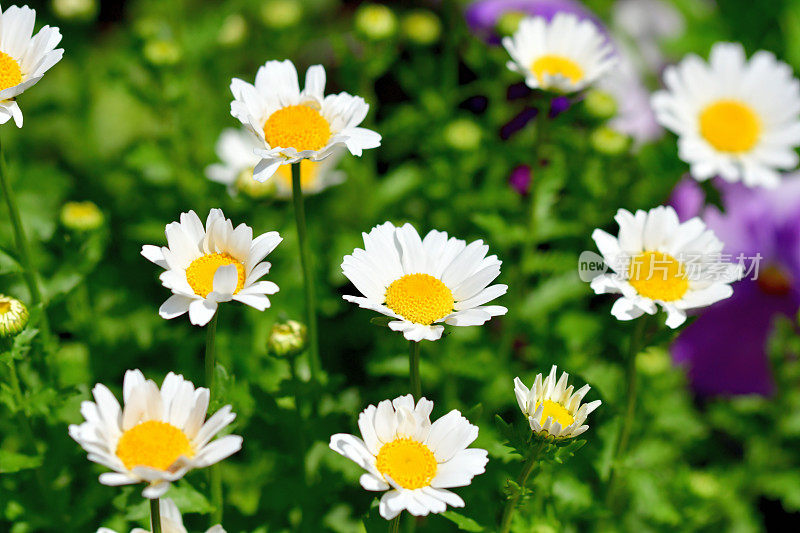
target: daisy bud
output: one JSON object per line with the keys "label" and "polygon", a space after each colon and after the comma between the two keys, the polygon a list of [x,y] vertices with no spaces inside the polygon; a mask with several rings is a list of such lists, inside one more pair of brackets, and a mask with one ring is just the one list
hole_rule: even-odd
{"label": "daisy bud", "polygon": [[438,17],[432,12],[427,10],[420,9],[412,11],[405,15],[402,21],[401,26],[403,34],[408,40],[415,44],[422,46],[428,46],[433,44],[438,41],[441,35],[441,23]]}
{"label": "daisy bud", "polygon": [[617,112],[617,103],[613,96],[608,92],[596,89],[589,90],[584,99],[584,105],[588,113],[595,118],[602,120],[607,120],[615,116]]}
{"label": "daisy bud", "polygon": [[239,13],[230,15],[226,18],[221,27],[218,34],[217,39],[220,45],[228,47],[232,47],[242,43],[247,34],[247,25],[243,16]]}
{"label": "daisy bud", "polygon": [[303,14],[302,5],[296,0],[271,0],[262,5],[261,16],[262,20],[267,27],[274,29],[286,29],[295,26],[300,20]]}
{"label": "daisy bud", "polygon": [[93,19],[97,12],[98,4],[96,0],[53,0],[51,6],[55,15],[64,20],[79,21],[87,21]]}
{"label": "daisy bud", "polygon": [[445,142],[451,147],[457,150],[464,151],[476,150],[480,147],[482,135],[482,130],[473,120],[465,118],[461,118],[453,121],[445,127],[444,134]]}
{"label": "daisy bud", "polygon": [[269,180],[261,183],[253,178],[253,168],[249,168],[239,173],[235,180],[234,186],[236,190],[254,199],[260,199],[272,196],[275,192],[276,188],[276,184],[274,180]]}
{"label": "daisy bud", "polygon": [[388,39],[394,36],[397,30],[397,20],[395,14],[389,7],[378,4],[362,4],[356,12],[354,23],[357,30],[360,34],[370,40],[377,41]]}
{"label": "daisy bud", "polygon": [[95,230],[101,227],[104,222],[104,216],[97,205],[90,201],[84,201],[82,202],[67,202],[62,206],[60,214],[60,220],[63,226],[71,231],[80,232],[87,232]]}
{"label": "daisy bud", "polygon": [[19,334],[26,326],[29,320],[29,313],[27,307],[20,301],[12,297],[0,294],[0,338],[11,338]]}
{"label": "daisy bud", "polygon": [[288,321],[275,323],[269,335],[267,344],[270,355],[280,358],[292,358],[297,356],[304,351],[307,346],[307,330],[306,325],[294,320],[286,320]]}
{"label": "daisy bud", "polygon": [[599,153],[609,156],[617,156],[622,154],[627,151],[630,145],[630,137],[611,128],[606,126],[601,126],[593,131],[590,136],[590,143],[593,149]]}
{"label": "daisy bud", "polygon": [[182,56],[182,52],[178,45],[173,41],[164,39],[158,39],[147,42],[144,48],[144,55],[147,60],[154,65],[159,66],[167,66],[174,65],[179,62]]}

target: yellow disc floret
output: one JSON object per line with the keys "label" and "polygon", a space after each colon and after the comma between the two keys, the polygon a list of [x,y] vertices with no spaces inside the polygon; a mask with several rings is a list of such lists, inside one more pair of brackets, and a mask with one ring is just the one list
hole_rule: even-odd
{"label": "yellow disc floret", "polygon": [[579,82],[584,76],[583,70],[577,63],[570,59],[559,55],[548,54],[541,56],[534,61],[531,66],[531,70],[540,83],[545,83],[545,75],[555,76],[560,75],[574,83]]}
{"label": "yellow disc floret", "polygon": [[244,265],[234,257],[227,253],[212,253],[200,257],[194,260],[186,270],[187,281],[196,294],[205,297],[213,290],[213,282],[215,273],[220,267],[232,264],[236,266],[238,275],[237,287],[234,292],[235,295],[243,288],[245,280],[245,272]]}
{"label": "yellow disc floret", "polygon": [[704,108],[699,117],[700,134],[716,149],[724,152],[739,153],[751,150],[758,141],[761,131],[761,124],[758,116],[751,107],[737,100],[720,100]]}
{"label": "yellow disc floret", "polygon": [[119,441],[116,450],[116,454],[127,469],[131,469],[138,466],[147,466],[158,470],[167,471],[175,462],[181,456],[191,457],[195,454],[190,442],[184,432],[169,423],[158,421],[148,421],[139,424],[124,432]]}
{"label": "yellow disc floret", "polygon": [[454,298],[452,292],[442,281],[428,274],[416,273],[418,274],[407,274],[391,283],[385,292],[385,305],[390,309],[407,320],[418,324],[429,325],[451,313],[454,306]]}
{"label": "yellow disc floret", "polygon": [[655,300],[668,302],[681,299],[689,288],[689,284],[684,265],[669,254],[658,252],[647,251],[631,259],[628,274],[628,281],[640,295]]}
{"label": "yellow disc floret", "polygon": [[543,426],[546,422],[548,418],[552,418],[554,422],[557,422],[561,425],[562,429],[568,427],[574,422],[574,418],[570,412],[563,406],[559,403],[549,400],[545,400],[536,405],[534,411],[540,407],[538,406],[543,406],[542,414],[539,423]]}
{"label": "yellow disc floret", "polygon": [[377,470],[383,474],[388,476],[403,488],[411,490],[429,486],[436,474],[437,468],[437,461],[432,451],[423,443],[407,438],[399,438],[382,446],[377,456],[376,465]]}
{"label": "yellow disc floret", "polygon": [[20,67],[16,60],[4,52],[0,52],[0,91],[18,85],[22,80],[22,75]]}
{"label": "yellow disc floret", "polygon": [[268,118],[264,126],[265,139],[271,148],[295,148],[298,152],[306,150],[318,150],[326,146],[331,136],[330,124],[317,110],[306,105],[292,105],[277,110]]}

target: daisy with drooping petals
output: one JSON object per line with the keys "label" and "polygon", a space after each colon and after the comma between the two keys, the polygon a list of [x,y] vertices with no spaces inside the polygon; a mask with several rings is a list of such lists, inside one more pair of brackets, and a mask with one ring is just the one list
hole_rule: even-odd
{"label": "daisy with drooping petals", "polygon": [[69,426],[69,434],[88,454],[89,460],[106,466],[115,472],[100,474],[100,483],[112,486],[147,483],[142,496],[152,499],[159,498],[165,494],[171,483],[182,478],[190,470],[214,464],[241,450],[242,436],[228,435],[211,441],[213,437],[232,422],[236,416],[229,405],[222,408],[205,422],[209,400],[209,390],[201,387],[196,389],[192,383],[171,372],[165,378],[160,389],[153,380],[146,380],[140,370],[128,370],[125,375],[123,385],[123,408],[108,388],[99,383],[92,390],[95,402],[86,401],[80,406],[85,423]]}
{"label": "daisy with drooping petals", "polygon": [[338,434],[331,436],[330,448],[353,461],[366,470],[359,480],[363,488],[370,491],[388,491],[381,498],[379,510],[382,517],[390,521],[404,510],[418,516],[444,512],[447,505],[462,508],[465,504],[461,498],[447,489],[469,485],[473,477],[484,472],[488,459],[486,450],[468,447],[478,436],[479,428],[469,423],[456,409],[431,424],[430,419],[433,403],[422,397],[415,405],[411,394],[368,406],[359,416],[358,423],[362,438],[348,434]]}
{"label": "daisy with drooping petals", "polygon": [[594,23],[587,19],[582,20],[573,14],[565,13],[557,13],[549,22],[543,17],[526,18],[519,23],[519,27],[512,37],[506,37],[501,41],[513,60],[507,63],[509,69],[524,75],[526,83],[530,88],[548,90],[563,93],[571,93],[586,88],[616,64],[612,46]]}
{"label": "daisy with drooping petals", "polygon": [[537,433],[551,436],[560,439],[576,437],[588,430],[589,426],[584,424],[589,414],[595,410],[601,403],[600,399],[586,404],[581,403],[584,397],[590,389],[590,385],[585,385],[577,391],[573,392],[573,386],[568,386],[568,375],[565,371],[557,381],[557,367],[553,364],[549,376],[543,379],[543,374],[537,374],[532,388],[528,389],[518,377],[514,380],[516,397],[520,408],[527,418],[532,430]]}
{"label": "daisy with drooping petals", "polygon": [[166,319],[172,319],[188,312],[191,323],[202,326],[209,322],[216,312],[219,303],[235,300],[262,311],[271,305],[267,295],[275,294],[279,289],[275,282],[258,280],[269,272],[271,264],[262,260],[283,240],[276,231],[263,234],[254,239],[252,229],[243,223],[234,229],[231,220],[225,218],[221,209],[211,209],[204,228],[195,212],[182,213],[179,222],[173,222],[166,226],[167,247],[144,245],[141,252],[144,257],[166,270],[160,277],[162,284],[174,293],[160,308],[159,315]]}
{"label": "daisy with drooping petals", "polygon": [[407,223],[398,229],[390,221],[373,228],[369,234],[363,234],[365,249],[356,249],[352,255],[345,256],[342,265],[343,273],[364,296],[344,296],[344,299],[393,318],[389,325],[392,330],[402,332],[409,341],[438,340],[444,331],[443,323],[455,326],[482,325],[493,317],[507,313],[506,307],[483,305],[506,293],[507,285],[489,285],[500,273],[501,261],[494,255],[486,257],[489,247],[479,240],[467,245],[465,241],[448,237],[446,232],[432,230],[422,240],[414,227]]}
{"label": "daisy with drooping petals", "polygon": [[64,49],[54,49],[62,39],[58,28],[45,26],[35,35],[33,35],[36,12],[27,6],[10,6],[3,12],[0,7],[0,124],[4,124],[13,117],[17,126],[22,128],[23,122],[22,113],[16,101],[16,97],[35,84],[43,77],[44,73],[62,59]]}
{"label": "daisy with drooping petals", "polygon": [[[183,521],[180,511],[172,499],[168,498],[159,499],[159,504],[162,533],[188,533]],[[219,525],[215,525],[206,531],[206,533],[226,533],[224,529]],[[116,533],[115,531],[107,528],[102,527],[98,529],[97,533]],[[150,531],[140,528],[135,528],[130,533],[150,533]]]}
{"label": "daisy with drooping petals", "polygon": [[[227,185],[230,193],[241,191],[255,198],[269,196],[274,192],[277,197],[287,199],[292,197],[292,181],[291,168],[288,164],[280,166],[274,175],[276,179],[265,182],[256,181],[253,176],[254,168],[260,159],[253,151],[259,147],[257,138],[248,130],[225,129],[221,134],[217,144],[216,150],[221,162],[206,167],[206,174],[210,180]],[[338,146],[330,156],[321,161],[314,161],[307,159],[301,161],[301,179],[302,191],[304,195],[316,194],[329,187],[343,182],[345,178],[344,172],[334,169],[346,151]]]}
{"label": "daisy with drooping petals", "polygon": [[343,92],[335,95],[324,96],[326,77],[324,68],[320,65],[311,66],[306,73],[305,88],[300,91],[297,72],[292,62],[286,61],[269,61],[258,71],[254,85],[239,79],[232,79],[231,88],[234,99],[231,105],[231,114],[255,134],[259,142],[256,153],[259,158],[254,170],[254,178],[259,181],[265,181],[275,173],[280,166],[295,163],[304,159],[318,161],[330,156],[335,147],[344,144],[353,155],[360,156],[364,149],[375,148],[380,145],[381,137],[378,133],[358,126],[366,116],[369,106],[362,98]]}
{"label": "daisy with drooping petals", "polygon": [[707,306],[731,296],[734,291],[729,284],[741,278],[741,265],[724,262],[722,254],[723,244],[700,218],[695,217],[681,224],[673,207],[660,206],[647,212],[639,210],[634,214],[621,208],[615,217],[620,229],[617,238],[597,228],[591,235],[606,263],[615,272],[598,276],[592,280],[591,286],[595,293],[622,293],[621,297],[613,305],[611,313],[620,320],[631,320],[639,317],[644,313],[655,315],[659,304],[667,314],[666,325],[674,329],[686,321],[686,310]]}
{"label": "daisy with drooping petals", "polygon": [[757,51],[748,62],[742,45],[737,43],[717,43],[712,48],[708,64],[695,55],[686,56],[678,65],[669,67],[663,72],[666,89],[653,94],[652,101],[657,119],[662,125],[678,135],[679,157],[690,165],[692,177],[702,181],[717,175],[730,182],[742,182],[748,186],[776,187],[780,179],[779,170],[794,169],[799,162],[795,150],[800,144],[800,81],[793,77],[791,68],[768,51]]}

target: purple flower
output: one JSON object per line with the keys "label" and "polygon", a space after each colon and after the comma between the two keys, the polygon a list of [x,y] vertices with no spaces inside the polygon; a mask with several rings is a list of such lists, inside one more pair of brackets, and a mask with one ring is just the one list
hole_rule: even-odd
{"label": "purple flower", "polygon": [[[684,179],[675,190],[671,202],[683,219],[698,214],[725,244],[724,253],[750,258],[760,255],[756,280],[752,269],[741,282],[735,283],[733,296],[704,310],[697,319],[678,336],[671,349],[675,363],[686,365],[691,385],[701,395],[738,394],[771,394],[775,387],[765,347],[775,318],[779,315],[793,316],[800,306],[800,173],[785,178],[777,190],[749,189],[741,185],[717,181],[716,185],[721,191],[724,214],[714,207],[707,207],[700,213],[703,195],[699,185],[691,180]],[[752,267],[754,262],[745,260],[745,269]]]}
{"label": "purple flower", "polygon": [[526,165],[521,165],[514,168],[509,176],[509,184],[516,192],[525,197],[529,192],[532,179],[532,175],[530,167]]}
{"label": "purple flower", "polygon": [[599,27],[603,27],[599,20],[581,2],[574,0],[479,0],[469,5],[465,12],[466,21],[472,32],[481,38],[493,44],[500,44],[500,37],[496,31],[496,27],[501,17],[505,14],[514,12],[543,17],[549,21],[559,12],[572,13],[582,19],[587,18],[593,20]]}

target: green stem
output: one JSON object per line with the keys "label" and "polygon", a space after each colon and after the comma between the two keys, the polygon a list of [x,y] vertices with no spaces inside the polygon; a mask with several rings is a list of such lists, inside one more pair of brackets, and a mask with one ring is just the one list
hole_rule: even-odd
{"label": "green stem", "polygon": [[206,333],[205,356],[204,360],[205,364],[205,381],[206,387],[212,390],[214,383],[216,360],[216,349],[215,342],[219,311],[219,307],[211,320],[206,327]]}
{"label": "green stem", "polygon": [[[205,366],[205,380],[206,384],[213,396],[214,390],[216,359],[216,334],[219,312],[219,307],[213,317],[206,327]],[[211,516],[212,524],[220,524],[222,520],[223,512],[222,481],[219,463],[209,466],[209,482],[213,511]]]}
{"label": "green stem", "polygon": [[307,319],[309,346],[309,363],[312,382],[317,383],[321,366],[319,354],[316,304],[312,264],[307,237],[306,222],[301,177],[301,163],[292,163],[292,192],[302,271],[303,272]]}
{"label": "green stem", "polygon": [[46,345],[49,343],[50,337],[49,322],[44,308],[38,273],[33,264],[27,239],[25,235],[14,192],[8,180],[8,172],[2,142],[0,142],[0,183],[10,218],[20,262],[23,268],[23,275],[31,296],[32,302],[34,306],[42,304],[40,312],[39,326],[42,337]]}
{"label": "green stem", "polygon": [[388,529],[389,533],[399,533],[400,527],[400,521],[401,515],[399,515],[390,521]]}
{"label": "green stem", "polygon": [[626,405],[625,414],[616,447],[611,462],[606,497],[606,504],[611,509],[615,503],[618,479],[617,470],[617,463],[626,451],[635,417],[637,394],[636,356],[643,347],[647,324],[649,321],[647,316],[638,319],[634,332],[630,338],[627,356],[625,377],[626,383]]}
{"label": "green stem", "polygon": [[152,533],[162,533],[162,526],[160,514],[160,500],[156,498],[157,499],[150,499],[151,526]]}
{"label": "green stem", "polygon": [[420,342],[409,341],[409,366],[410,388],[411,393],[415,400],[419,400],[421,396],[420,360]]}
{"label": "green stem", "polygon": [[542,442],[535,452],[531,455],[517,479],[518,491],[509,501],[506,505],[501,522],[500,533],[508,533],[510,530],[513,516],[515,512],[523,491],[527,485],[528,480],[530,476],[540,464],[539,457],[546,444],[543,439]]}

